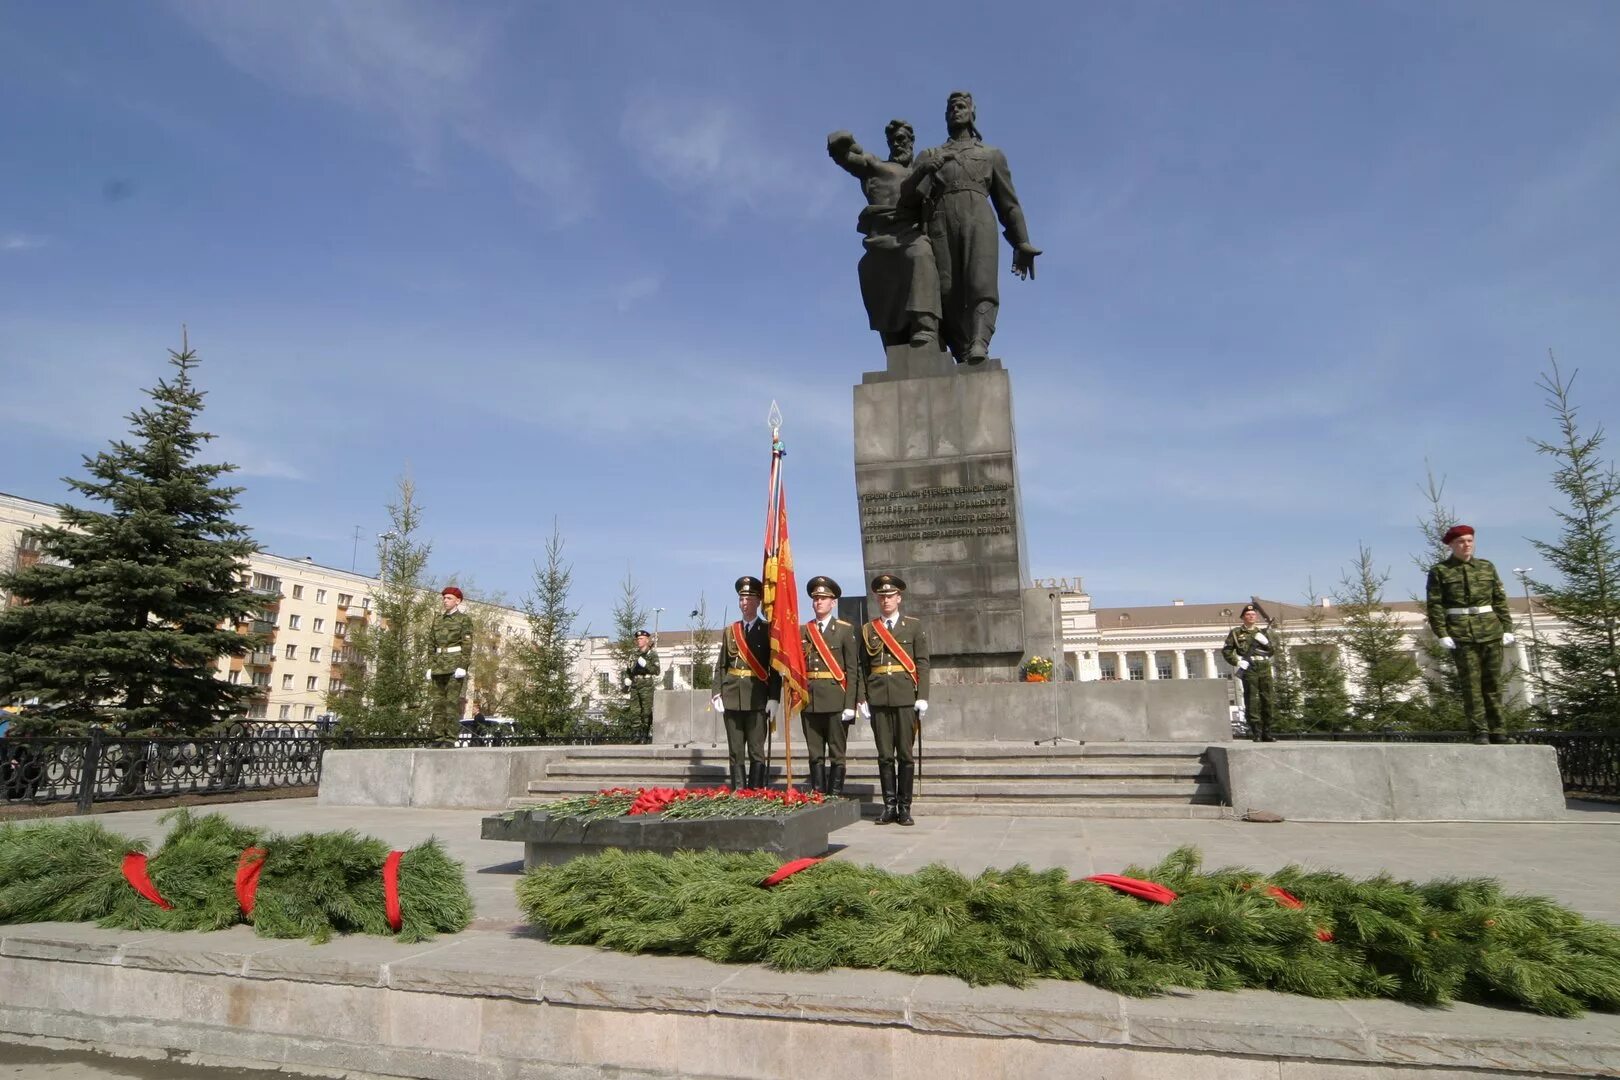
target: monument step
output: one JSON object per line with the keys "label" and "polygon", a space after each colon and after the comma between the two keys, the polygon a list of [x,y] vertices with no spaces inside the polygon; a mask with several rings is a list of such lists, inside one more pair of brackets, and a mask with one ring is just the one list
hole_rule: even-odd
{"label": "monument step", "polygon": [[[1094,779],[1035,780],[1022,779],[972,780],[939,778],[926,771],[918,785],[930,798],[951,799],[990,799],[1010,801],[1039,800],[1129,799],[1177,799],[1188,802],[1200,799],[1218,799],[1220,790],[1217,783],[1142,780]],[[599,781],[546,778],[530,782],[528,793],[533,798],[573,796],[593,793],[606,786]],[[846,780],[845,793],[851,797],[877,797],[878,786],[874,777]],[[780,788],[784,782],[778,773],[771,786]],[[795,785],[803,788],[803,777],[795,776]]]}
{"label": "monument step", "polygon": [[[952,740],[927,743],[929,755],[942,757],[957,756],[978,761],[1015,761],[1033,758],[1061,760],[1072,759],[1200,759],[1210,744],[1206,742],[1131,742],[1039,744],[1021,742]],[[610,745],[567,747],[567,756],[572,759],[621,759],[688,760],[716,753],[724,759],[727,744],[722,732],[714,737],[682,745],[646,745],[642,746]],[[855,758],[876,758],[876,746],[868,739],[856,738],[848,745],[847,756]],[[793,740],[795,748],[802,748],[802,741],[796,729]],[[777,734],[777,746],[781,741],[780,730]]]}
{"label": "monument step", "polygon": [[[930,753],[925,760],[926,771],[933,776],[957,778],[1058,779],[1074,778],[1213,779],[1213,771],[1199,760],[1123,762],[1053,761],[1032,760],[1022,764],[951,758],[941,760]],[[618,783],[699,784],[726,780],[729,771],[725,757],[714,756],[697,763],[666,761],[617,762],[608,760],[592,761],[561,760],[550,764],[545,773],[549,779],[608,777]],[[877,773],[876,759],[857,759],[848,765],[848,776],[874,777]],[[807,762],[799,757],[795,762],[795,774],[807,773]]]}
{"label": "monument step", "polygon": [[[1107,818],[1220,819],[1232,815],[1232,810],[1216,802],[1181,799],[1154,799],[1014,800],[991,798],[969,799],[942,798],[938,792],[928,791],[919,794],[912,810],[917,817],[978,816]],[[860,793],[846,790],[846,796],[861,800],[863,817],[869,820],[878,814],[881,804],[878,800],[865,798]],[[539,800],[532,797],[510,799],[508,809],[514,809],[535,806]]]}

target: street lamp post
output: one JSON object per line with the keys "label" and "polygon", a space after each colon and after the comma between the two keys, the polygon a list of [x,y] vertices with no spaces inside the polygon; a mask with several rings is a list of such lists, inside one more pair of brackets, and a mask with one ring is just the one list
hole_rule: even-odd
{"label": "street lamp post", "polygon": [[1530,628],[1529,654],[1532,668],[1537,679],[1538,689],[1541,704],[1545,709],[1547,702],[1546,685],[1540,650],[1539,638],[1535,621],[1533,602],[1530,591],[1528,575],[1533,571],[1533,567],[1513,568],[1513,573],[1518,576],[1522,584],[1527,604],[1527,612]]}
{"label": "street lamp post", "polygon": [[380,549],[378,573],[379,580],[386,578],[388,547],[390,542],[398,539],[398,535],[393,529],[378,534]]}
{"label": "street lamp post", "polygon": [[656,649],[658,644],[659,622],[660,615],[665,608],[661,607],[652,608],[654,616],[653,639],[653,644]]}

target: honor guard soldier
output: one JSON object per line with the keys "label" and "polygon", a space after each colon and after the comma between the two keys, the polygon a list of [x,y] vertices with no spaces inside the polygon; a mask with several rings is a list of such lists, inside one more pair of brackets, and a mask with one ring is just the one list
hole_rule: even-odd
{"label": "honor guard soldier", "polygon": [[644,628],[634,633],[635,647],[622,678],[622,684],[630,693],[632,713],[643,729],[650,731],[653,713],[653,698],[657,677],[660,673],[660,658],[652,643],[651,634]]}
{"label": "honor guard soldier", "polygon": [[431,722],[435,734],[452,736],[457,733],[471,652],[473,632],[472,621],[465,609],[463,591],[455,586],[447,586],[441,591],[442,611],[436,615],[430,628],[431,664],[427,671]]}
{"label": "honor guard soldier", "polygon": [[1492,562],[1474,556],[1475,532],[1472,526],[1458,524],[1449,529],[1442,538],[1452,554],[1431,568],[1427,577],[1426,604],[1429,627],[1444,648],[1451,652],[1456,664],[1463,707],[1474,743],[1503,743],[1507,738],[1501,702],[1502,648],[1515,642],[1504,586]]}
{"label": "honor guard soldier", "polygon": [[835,797],[842,797],[846,765],[847,725],[853,721],[860,688],[861,670],[854,626],[835,617],[834,610],[842,591],[837,582],[827,576],[816,576],[806,586],[815,614],[802,628],[802,641],[808,680],[808,700],[801,714],[809,761],[811,790]]}
{"label": "honor guard soldier", "polygon": [[771,667],[770,625],[758,614],[765,587],[758,578],[744,575],[735,582],[741,619],[731,624],[723,634],[716,658],[713,707],[723,713],[728,743],[731,789],[763,788],[768,780],[765,752],[767,724],[774,719],[779,706],[780,676]]}
{"label": "honor guard soldier", "polygon": [[914,825],[909,810],[912,802],[915,762],[912,737],[926,712],[929,676],[929,650],[926,632],[920,619],[899,614],[905,582],[893,574],[882,574],[871,579],[871,591],[878,599],[880,616],[863,625],[861,635],[862,688],[878,751],[880,784],[885,806],[877,824]]}
{"label": "honor guard soldier", "polygon": [[1264,742],[1274,741],[1270,728],[1273,717],[1272,643],[1267,628],[1263,630],[1257,625],[1260,612],[1255,603],[1244,605],[1241,614],[1241,625],[1232,629],[1225,640],[1222,651],[1223,658],[1232,666],[1243,687],[1244,711],[1252,740]]}

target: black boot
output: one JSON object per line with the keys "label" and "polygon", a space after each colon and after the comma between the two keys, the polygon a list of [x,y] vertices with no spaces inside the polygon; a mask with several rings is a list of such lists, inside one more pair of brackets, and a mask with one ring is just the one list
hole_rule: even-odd
{"label": "black boot", "polygon": [[827,794],[833,798],[843,798],[846,769],[844,764],[828,765],[828,789]]}
{"label": "black boot", "polygon": [[1259,742],[1274,742],[1275,740],[1271,732],[1269,719],[1261,721],[1259,732]]}
{"label": "black boot", "polygon": [[914,763],[909,761],[900,761],[898,767],[897,801],[895,822],[902,826],[913,826],[914,821],[909,812],[912,801],[914,786]]}
{"label": "black boot", "polygon": [[812,761],[809,766],[809,786],[811,791],[816,793],[825,794],[827,782],[825,763],[818,761]]}
{"label": "black boot", "polygon": [[897,792],[895,763],[891,761],[880,761],[879,766],[880,787],[883,801],[883,810],[875,822],[880,825],[889,824],[897,821]]}
{"label": "black boot", "polygon": [[764,789],[767,784],[767,763],[763,761],[753,761],[749,768],[749,787],[755,789]]}
{"label": "black boot", "polygon": [[730,772],[729,779],[732,791],[742,790],[745,786],[746,778],[744,765],[740,761],[732,760],[730,764]]}
{"label": "black boot", "polygon": [[1485,732],[1477,732],[1471,738],[1472,743],[1480,745],[1486,745],[1491,741]]}

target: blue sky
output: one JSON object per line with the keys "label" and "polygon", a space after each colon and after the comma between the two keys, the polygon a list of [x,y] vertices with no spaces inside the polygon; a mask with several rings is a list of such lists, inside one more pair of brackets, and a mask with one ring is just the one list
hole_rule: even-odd
{"label": "blue sky", "polygon": [[1106,4],[908,4],[146,3],[0,2],[0,490],[52,502],[139,402],[187,322],[221,455],[242,466],[243,516],[267,550],[347,568],[359,524],[362,570],[400,473],[414,476],[437,571],[519,599],[554,518],[563,532],[586,622],[603,629],[626,572],[666,627],[681,625],[700,592],[723,607],[736,574],[757,570],[771,400],[785,412],[790,504],[801,579],[823,571],[862,591],[851,451],[851,386],[882,361],[856,289],[858,186],[825,158],[825,134],[846,126],[875,149],[891,116],[913,120],[922,146],[941,142],[946,93],[973,90],[984,137],[1007,153],[1041,259],[1033,284],[1005,279],[996,352],[1012,371],[1032,574],[1082,577],[1098,605],[1279,597],[1333,584],[1362,541],[1392,570],[1394,598],[1422,586],[1412,563],[1426,460],[1499,566],[1535,563],[1527,538],[1554,535],[1547,465],[1526,438],[1554,433],[1534,385],[1550,347],[1573,370],[1587,421],[1614,421],[1620,386],[1620,5],[1610,3]]}

